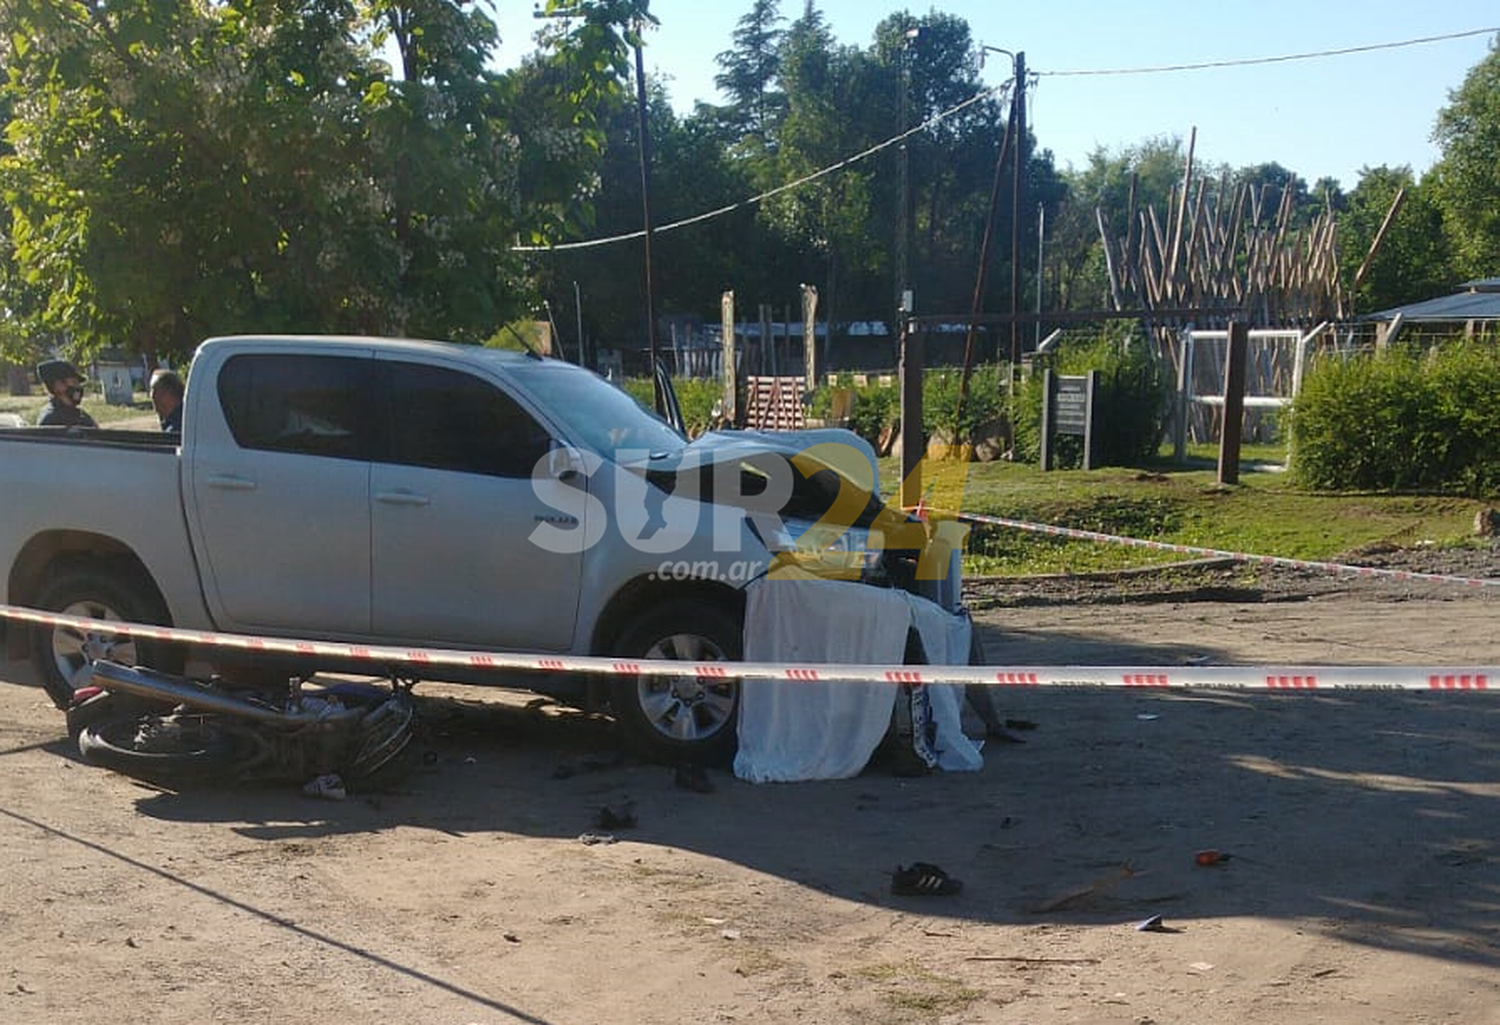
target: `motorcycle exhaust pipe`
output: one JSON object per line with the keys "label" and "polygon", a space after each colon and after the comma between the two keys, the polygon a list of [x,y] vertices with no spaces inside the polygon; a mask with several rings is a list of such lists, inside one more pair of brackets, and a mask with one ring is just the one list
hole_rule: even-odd
{"label": "motorcycle exhaust pipe", "polygon": [[305,725],[359,712],[346,709],[331,714],[326,711],[280,711],[240,699],[222,691],[182,678],[160,673],[141,667],[130,667],[107,661],[94,661],[88,668],[91,677],[77,680],[79,686],[96,685],[112,692],[118,692],[173,705],[187,705],[204,711],[246,718],[285,727]]}

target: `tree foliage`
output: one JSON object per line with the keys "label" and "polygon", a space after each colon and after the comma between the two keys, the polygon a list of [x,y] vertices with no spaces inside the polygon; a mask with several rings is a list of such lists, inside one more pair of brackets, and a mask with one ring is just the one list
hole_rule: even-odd
{"label": "tree foliage", "polygon": [[[514,69],[494,69],[501,25],[494,0],[110,0],[0,0],[0,125],[0,349],[23,357],[61,344],[79,355],[108,344],[180,357],[206,335],[234,331],[345,331],[490,338],[501,324],[550,314],[566,340],[582,331],[599,347],[636,347],[644,337],[640,123],[634,101],[632,47],[651,47],[649,0],[543,0],[526,22],[537,46]],[[653,238],[659,314],[716,320],[719,293],[735,289],[741,311],[794,308],[800,283],[817,285],[822,318],[889,321],[901,284],[914,290],[918,312],[967,313],[973,299],[987,223],[991,230],[981,311],[1029,310],[1041,290],[1045,309],[1090,310],[1110,305],[1100,228],[1113,240],[1142,230],[1141,211],[1166,208],[1187,164],[1183,140],[1159,136],[1115,152],[1098,149],[1081,169],[1058,172],[1042,138],[1027,137],[1024,203],[1013,209],[1008,166],[993,210],[990,205],[1009,108],[1004,88],[988,91],[968,23],[943,12],[889,14],[866,41],[839,41],[815,0],[801,0],[789,22],[778,0],[742,0],[744,12],[716,62],[724,103],[677,114],[662,82],[647,83],[655,225],[689,222]],[[1295,230],[1326,210],[1339,214],[1339,261],[1347,285],[1399,187],[1408,195],[1354,301],[1361,312],[1444,292],[1458,278],[1500,271],[1500,57],[1494,47],[1437,117],[1442,161],[1419,182],[1407,168],[1367,168],[1350,192],[1328,178],[1311,185],[1281,164],[1193,168],[1213,192],[1250,185],[1266,219],[1291,195]],[[1038,277],[1038,208],[1046,214],[1045,272]],[[624,239],[547,252],[554,241]]]}
{"label": "tree foliage", "polygon": [[730,98],[730,103],[718,112],[727,131],[739,136],[750,136],[767,148],[774,148],[775,129],[785,115],[786,97],[777,86],[780,73],[780,44],[786,33],[779,26],[784,20],[779,13],[777,0],[753,0],[751,9],[739,19],[732,37],[734,46],[716,56],[720,71],[715,77],[715,85]]}
{"label": "tree foliage", "polygon": [[1450,290],[1453,279],[1441,209],[1434,200],[1431,185],[1417,183],[1409,166],[1363,168],[1359,183],[1345,200],[1346,207],[1339,220],[1341,270],[1345,281],[1352,284],[1400,190],[1406,189],[1405,197],[1352,300],[1354,312],[1367,313],[1440,295]]}
{"label": "tree foliage", "polygon": [[1442,157],[1432,172],[1436,199],[1443,211],[1447,233],[1453,241],[1455,266],[1460,275],[1478,277],[1500,274],[1500,134],[1500,36],[1496,37],[1486,58],[1471,70],[1460,87],[1450,94],[1450,102],[1438,115],[1434,136],[1442,148]]}
{"label": "tree foliage", "polygon": [[[0,0],[8,33],[1,39],[13,150],[0,159],[0,182],[9,212],[14,276],[47,297],[36,309],[7,297],[5,306],[36,334],[64,337],[80,352],[108,345],[181,355],[206,335],[227,331],[356,331],[482,338],[521,306],[529,290],[524,270],[508,248],[516,237],[544,235],[569,222],[566,202],[525,203],[518,184],[523,170],[556,171],[576,181],[585,169],[572,135],[587,137],[591,125],[508,125],[507,100],[608,91],[620,47],[608,33],[573,41],[567,57],[585,69],[561,82],[510,89],[487,68],[497,27],[472,0],[237,0],[211,5],[129,0],[103,5],[52,0]],[[599,25],[634,5],[582,5]],[[399,74],[380,57],[388,42],[400,57]]]}

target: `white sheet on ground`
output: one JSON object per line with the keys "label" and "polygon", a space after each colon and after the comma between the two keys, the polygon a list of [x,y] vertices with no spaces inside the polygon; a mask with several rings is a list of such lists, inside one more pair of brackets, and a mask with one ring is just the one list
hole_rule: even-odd
{"label": "white sheet on ground", "polygon": [[[736,776],[755,783],[845,778],[859,774],[889,727],[896,689],[889,684],[840,681],[798,682],[747,680],[742,683],[738,752],[734,764]],[[748,661],[811,663],[842,662],[901,663],[911,613],[901,592],[865,587],[840,581],[817,579],[776,579],[757,582],[747,592],[744,656]]]}
{"label": "white sheet on ground", "polygon": [[[901,664],[908,630],[915,620],[931,662],[945,658],[967,661],[969,621],[905,593],[850,582],[811,578],[761,580],[748,589],[743,653],[746,660],[772,662]],[[887,731],[898,689],[890,684],[841,681],[797,682],[746,680],[742,686],[735,774],[750,782],[781,782],[852,777],[862,771]],[[956,770],[978,769],[982,763],[977,748],[959,728],[960,688],[932,688],[941,768]]]}

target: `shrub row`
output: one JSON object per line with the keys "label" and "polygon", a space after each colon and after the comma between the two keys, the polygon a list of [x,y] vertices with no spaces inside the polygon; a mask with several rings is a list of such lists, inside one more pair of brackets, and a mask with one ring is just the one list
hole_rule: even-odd
{"label": "shrub row", "polygon": [[[683,416],[685,426],[690,436],[695,437],[713,426],[715,406],[722,398],[722,383],[717,379],[696,379],[674,378],[673,384]],[[654,409],[654,386],[650,377],[626,378],[623,384],[624,390],[646,409]]]}
{"label": "shrub row", "polygon": [[1483,497],[1500,492],[1500,347],[1480,341],[1449,345],[1426,353],[1399,346],[1380,353],[1347,357],[1325,356],[1310,366],[1289,417],[1292,442],[1291,477],[1300,486],[1317,490],[1375,490],[1441,492]]}
{"label": "shrub row", "polygon": [[[1165,378],[1143,344],[1105,335],[1087,344],[1067,346],[1044,361],[1058,373],[1081,374],[1093,369],[1100,372],[1096,406],[1096,461],[1103,465],[1136,465],[1152,458],[1161,439],[1166,407]],[[962,412],[958,402],[962,374],[956,369],[932,370],[925,375],[923,393],[924,432],[930,437],[939,433],[971,441],[980,429],[1007,418],[1007,366],[990,364],[974,368]],[[897,384],[868,383],[856,386],[851,374],[842,374],[833,385],[819,388],[809,398],[807,416],[827,419],[831,414],[836,388],[852,388],[855,395],[848,426],[875,446],[900,419],[900,398]],[[1019,387],[1016,397],[1015,447],[1018,460],[1034,462],[1039,458],[1042,379],[1039,371]],[[720,396],[718,380],[674,380],[690,434],[697,434],[711,422],[712,409]],[[1062,437],[1057,447],[1060,466],[1081,463],[1081,438]],[[625,388],[649,409],[653,400],[650,380],[642,378],[627,380]]]}

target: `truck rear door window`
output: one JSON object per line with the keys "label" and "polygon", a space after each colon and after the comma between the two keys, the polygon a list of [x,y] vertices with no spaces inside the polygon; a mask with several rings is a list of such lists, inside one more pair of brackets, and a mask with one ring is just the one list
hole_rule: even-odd
{"label": "truck rear door window", "polygon": [[387,435],[388,458],[376,457],[397,464],[502,477],[527,478],[550,448],[550,435],[522,406],[494,384],[465,372],[436,366],[392,361],[381,364],[387,376],[383,392],[389,400]]}
{"label": "truck rear door window", "polygon": [[244,354],[231,357],[217,378],[220,402],[234,440],[243,448],[349,459],[369,459],[372,422],[368,410],[372,362],[364,358],[279,354]]}

